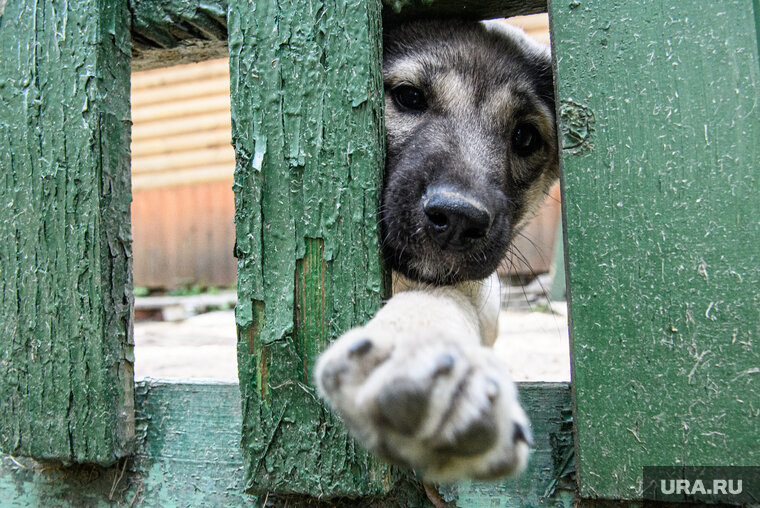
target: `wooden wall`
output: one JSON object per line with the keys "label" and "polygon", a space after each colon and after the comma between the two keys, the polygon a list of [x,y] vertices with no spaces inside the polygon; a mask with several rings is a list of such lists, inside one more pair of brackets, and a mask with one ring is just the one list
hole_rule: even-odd
{"label": "wooden wall", "polygon": [[[171,288],[189,285],[230,286],[236,281],[236,263],[232,255],[234,240],[232,183],[234,167],[234,153],[231,144],[229,66],[227,58],[197,63],[132,73],[132,153],[134,282],[136,286]],[[557,191],[514,245],[521,254],[509,257],[504,266],[504,273],[528,274],[547,272],[551,264],[556,228],[559,218],[559,199]],[[514,17],[510,20],[538,40],[548,43],[548,17],[544,14]]]}
{"label": "wooden wall", "polygon": [[195,284],[218,286],[234,285],[236,278],[236,263],[232,255],[234,240],[234,207],[232,185],[234,166],[234,152],[231,145],[229,84],[229,67],[226,58],[194,64],[134,73],[132,77],[132,174],[133,192],[132,217],[134,245],[134,278],[136,286],[171,288]]}

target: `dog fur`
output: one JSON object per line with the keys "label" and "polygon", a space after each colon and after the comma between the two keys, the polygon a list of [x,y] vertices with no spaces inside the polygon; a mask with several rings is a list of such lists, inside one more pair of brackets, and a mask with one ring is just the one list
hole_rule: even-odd
{"label": "dog fur", "polygon": [[490,349],[496,337],[500,292],[495,271],[515,235],[559,176],[550,57],[546,48],[530,40],[521,31],[499,21],[479,23],[435,20],[405,23],[385,32],[383,69],[386,94],[387,159],[380,217],[385,262],[396,272],[395,294],[370,322],[343,335],[320,358],[315,370],[318,390],[343,419],[352,434],[365,447],[386,460],[415,469],[431,481],[451,481],[463,478],[491,479],[521,470],[526,462],[531,441],[528,419],[520,406],[514,382]]}

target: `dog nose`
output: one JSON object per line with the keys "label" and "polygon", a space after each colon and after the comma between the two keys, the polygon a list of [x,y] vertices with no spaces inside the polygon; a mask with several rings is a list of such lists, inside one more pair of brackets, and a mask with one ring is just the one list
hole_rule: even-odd
{"label": "dog nose", "polygon": [[485,204],[468,194],[446,188],[435,188],[428,191],[422,198],[422,204],[426,220],[425,228],[430,237],[443,249],[455,250],[465,250],[486,236],[492,224],[492,217]]}

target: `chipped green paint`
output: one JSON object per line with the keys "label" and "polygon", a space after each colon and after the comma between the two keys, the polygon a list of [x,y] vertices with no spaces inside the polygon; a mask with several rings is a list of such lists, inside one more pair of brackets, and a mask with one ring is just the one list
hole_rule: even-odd
{"label": "chipped green paint", "polygon": [[757,367],[760,361],[760,143],[758,35],[751,0],[666,2],[615,2],[581,0],[574,8],[566,2],[552,3],[553,36],[560,105],[571,99],[594,113],[596,121],[588,150],[563,152],[566,219],[579,484],[581,496],[630,499],[641,495],[642,465],[757,465],[760,461],[760,386]]}
{"label": "chipped green paint", "polygon": [[[134,456],[109,468],[90,466],[54,467],[0,454],[0,496],[3,506],[20,507],[38,506],[47,508],[131,506],[136,507],[195,506],[299,506],[342,508],[361,507],[383,508],[431,506],[418,483],[405,479],[399,480],[385,496],[323,501],[311,496],[285,497],[270,493],[265,505],[254,497],[243,493],[244,482],[243,463],[238,445],[241,420],[240,391],[236,384],[146,381],[136,384],[136,443]],[[529,470],[516,480],[499,483],[468,483],[444,491],[450,499],[457,499],[456,505],[470,507],[507,507],[568,506],[566,499],[572,495],[572,467],[563,469],[556,458],[565,456],[572,447],[569,414],[569,387],[563,383],[526,383],[519,386],[524,407],[532,420],[536,448],[532,453]],[[554,492],[545,495],[555,479]]]}
{"label": "chipped green paint", "polygon": [[198,39],[226,43],[227,37],[226,19],[227,15],[227,1],[151,0],[129,0],[129,9],[132,16],[132,36],[135,49],[173,48],[181,45],[189,40]]}
{"label": "chipped green paint", "polygon": [[109,507],[114,506],[155,507],[190,506],[254,506],[256,499],[243,494],[243,477],[239,447],[240,397],[237,385],[182,382],[174,383],[152,381],[137,383],[135,396],[136,418],[136,439],[134,455],[109,468],[92,466],[52,467],[29,460],[0,456],[0,505],[23,507]]}
{"label": "chipped green paint", "polygon": [[129,130],[129,18],[125,2],[37,2],[32,0],[8,2],[0,19],[0,166],[0,398],[0,446],[4,452],[49,460],[111,464],[130,451],[134,431],[132,362]]}
{"label": "chipped green paint", "polygon": [[[228,0],[130,0],[129,9],[131,16],[133,48],[137,57],[142,58],[144,53],[153,50],[167,50],[189,46],[190,51],[202,56],[207,46],[217,47],[219,43],[226,45]],[[421,15],[454,16],[482,19],[546,12],[548,4],[545,0],[383,0],[384,15],[405,17]]]}
{"label": "chipped green paint", "polygon": [[388,491],[398,476],[357,447],[334,416],[318,400],[309,377],[314,360],[326,343],[354,325],[368,321],[386,295],[385,277],[380,264],[376,212],[383,165],[382,97],[379,2],[343,2],[271,1],[253,3],[232,1],[228,20],[231,76],[233,136],[237,159],[235,183],[239,302],[235,313],[241,337],[238,360],[243,403],[243,449],[247,487],[252,493],[307,493],[318,496],[377,494]]}
{"label": "chipped green paint", "polygon": [[576,103],[573,99],[565,99],[560,102],[559,114],[562,138],[562,149],[566,151],[576,154],[586,150],[591,149],[591,139],[593,132],[595,120],[593,112],[584,105]]}

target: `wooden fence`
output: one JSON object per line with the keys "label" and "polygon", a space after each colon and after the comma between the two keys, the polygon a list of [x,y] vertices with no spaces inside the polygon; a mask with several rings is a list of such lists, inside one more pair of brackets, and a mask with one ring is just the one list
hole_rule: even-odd
{"label": "wooden fence", "polygon": [[[379,1],[320,2],[275,0],[257,2],[79,1],[65,3],[26,1],[0,3],[0,133],[7,149],[0,152],[0,275],[0,396],[1,496],[12,505],[225,505],[307,503],[422,506],[426,501],[415,477],[377,462],[356,447],[333,416],[317,400],[308,375],[316,353],[346,327],[367,319],[388,293],[378,254],[375,215],[383,154],[380,42],[382,16],[454,15],[482,19],[545,10],[542,2],[393,0],[382,10]],[[444,496],[462,506],[521,506],[591,504],[597,499],[632,501],[642,497],[642,465],[760,464],[758,397],[760,322],[760,152],[758,4],[749,0],[622,3],[587,0],[550,4],[561,136],[574,383],[520,385],[522,398],[534,426],[536,446],[523,476],[496,484],[463,483],[445,488]],[[134,385],[132,376],[129,127],[130,26],[137,53],[149,62],[214,55],[229,41],[233,137],[236,149],[235,191],[239,298],[238,310],[240,386],[148,382]]]}

